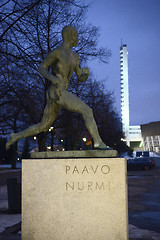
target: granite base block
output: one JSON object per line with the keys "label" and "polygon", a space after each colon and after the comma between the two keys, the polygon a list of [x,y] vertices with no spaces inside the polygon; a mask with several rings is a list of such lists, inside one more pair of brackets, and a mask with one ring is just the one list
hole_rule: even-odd
{"label": "granite base block", "polygon": [[22,161],[22,239],[25,240],[85,240],[128,240],[128,217],[126,173],[126,160],[117,158],[85,158],[83,159],[28,159]]}

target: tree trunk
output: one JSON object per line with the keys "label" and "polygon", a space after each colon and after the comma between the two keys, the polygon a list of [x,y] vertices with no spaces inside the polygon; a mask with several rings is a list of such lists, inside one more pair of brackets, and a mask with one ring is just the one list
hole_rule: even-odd
{"label": "tree trunk", "polygon": [[46,151],[45,143],[46,139],[47,132],[43,132],[39,134],[38,135],[38,140],[39,152],[44,151]]}
{"label": "tree trunk", "polygon": [[16,169],[17,153],[17,141],[14,145],[13,143],[12,150],[13,148],[12,152],[11,163],[11,167],[12,169]]}
{"label": "tree trunk", "polygon": [[51,151],[54,151],[54,146],[53,148],[54,140],[54,133],[55,132],[51,131]]}
{"label": "tree trunk", "polygon": [[30,154],[29,151],[30,153],[29,147],[30,143],[29,145],[29,139],[27,138],[25,138],[25,140],[23,148],[22,157],[20,158],[25,159],[30,158]]}
{"label": "tree trunk", "polygon": [[80,134],[81,121],[79,119],[78,121],[78,125],[75,133],[73,137],[73,141],[72,144],[73,150],[76,150],[77,149],[78,141]]}

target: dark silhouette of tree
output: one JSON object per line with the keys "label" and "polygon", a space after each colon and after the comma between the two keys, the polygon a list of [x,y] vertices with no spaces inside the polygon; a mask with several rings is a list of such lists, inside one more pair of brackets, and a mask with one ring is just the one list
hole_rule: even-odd
{"label": "dark silhouette of tree", "polygon": [[[45,93],[51,83],[39,75],[37,71],[39,64],[50,50],[57,47],[62,42],[61,31],[65,25],[74,25],[78,29],[79,35],[79,46],[74,50],[79,53],[82,63],[88,59],[99,58],[106,63],[111,53],[106,49],[96,47],[99,33],[99,28],[85,24],[85,14],[88,7],[81,1],[52,0],[32,1],[26,0],[24,1],[12,1],[12,4],[7,5],[8,1],[3,5],[1,5],[1,9],[5,9],[4,13],[1,12],[1,25],[3,30],[3,41],[0,49],[0,53],[3,60],[1,64],[1,69],[2,73],[1,77],[3,84],[6,88],[6,101],[2,100],[4,109],[2,119],[4,122],[4,115],[7,123],[3,128],[3,132],[8,133],[9,130],[18,131],[25,125],[26,126],[39,122],[41,119],[44,107],[46,102]],[[40,142],[44,142],[43,137],[46,133],[40,135],[39,143],[44,147]],[[17,123],[13,128],[13,120]],[[7,108],[12,109],[12,111],[6,111]],[[10,112],[10,117],[8,117],[8,112]]]}
{"label": "dark silhouette of tree", "polygon": [[0,137],[0,164],[8,164],[12,163],[12,168],[15,168],[16,166],[16,162],[14,158],[13,157],[13,156],[16,157],[16,152],[14,150],[14,146],[13,146],[7,151],[5,148],[5,144],[6,146],[7,139],[3,137]]}
{"label": "dark silhouette of tree", "polygon": [[[1,13],[0,17],[1,23],[5,24],[4,25],[4,29],[3,30],[1,29],[2,32],[0,36],[0,40],[3,41],[3,38],[8,31],[12,28],[13,28],[16,23],[32,10],[35,6],[39,4],[41,0],[31,1],[33,2],[28,1],[28,3],[26,3],[22,8],[22,4],[21,4],[20,5],[20,1],[16,0],[8,0],[4,1],[2,0],[2,4],[0,6]],[[26,0],[25,2],[27,2]],[[21,2],[22,3],[22,0]]]}
{"label": "dark silhouette of tree", "polygon": [[[79,45],[73,50],[79,53],[82,66],[87,60],[96,59],[107,63],[111,54],[107,48],[98,48],[97,43],[99,35],[99,28],[85,23],[85,15],[87,11],[87,7],[85,1],[51,0],[37,0],[33,1],[27,0],[15,0],[9,1],[5,0],[0,6],[0,12],[1,40],[0,55],[2,60],[0,64],[1,73],[0,78],[0,106],[2,110],[0,114],[0,130],[3,134],[7,134],[12,131],[17,132],[33,124],[40,122],[46,102],[45,94],[50,84],[48,80],[43,78],[37,71],[39,64],[50,51],[58,46],[62,42],[61,31],[65,25],[72,25],[76,27],[79,33]],[[86,83],[79,83],[73,74],[71,81],[69,90],[75,94],[92,107],[100,133],[104,142],[111,146],[115,147],[121,135],[120,122],[117,114],[113,106],[113,94],[106,91],[103,85],[98,82],[94,81],[90,78]],[[76,149],[83,134],[86,131],[82,117],[77,114],[68,112],[62,109],[62,112],[53,127],[60,129],[66,141],[66,146],[68,143],[68,148]],[[38,135],[39,150],[45,150],[45,139],[48,133],[42,133]]]}

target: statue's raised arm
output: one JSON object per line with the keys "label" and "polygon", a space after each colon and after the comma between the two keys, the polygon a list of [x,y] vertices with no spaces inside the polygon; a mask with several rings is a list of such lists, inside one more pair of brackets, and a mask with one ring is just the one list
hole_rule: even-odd
{"label": "statue's raised arm", "polygon": [[82,68],[81,70],[80,66],[80,62],[78,54],[75,54],[76,64],[75,68],[75,72],[77,76],[80,81],[81,82],[85,82],[87,79],[89,75],[89,71],[88,67]]}

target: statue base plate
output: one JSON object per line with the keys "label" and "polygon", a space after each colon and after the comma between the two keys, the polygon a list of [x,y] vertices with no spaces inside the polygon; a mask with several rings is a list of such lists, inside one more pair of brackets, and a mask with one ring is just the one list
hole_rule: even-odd
{"label": "statue base plate", "polygon": [[53,158],[51,159],[58,158],[112,158],[117,157],[118,154],[116,150],[74,150],[72,151],[59,151],[41,152],[35,152],[31,153],[31,158],[37,158],[42,159],[46,158],[48,159]]}

